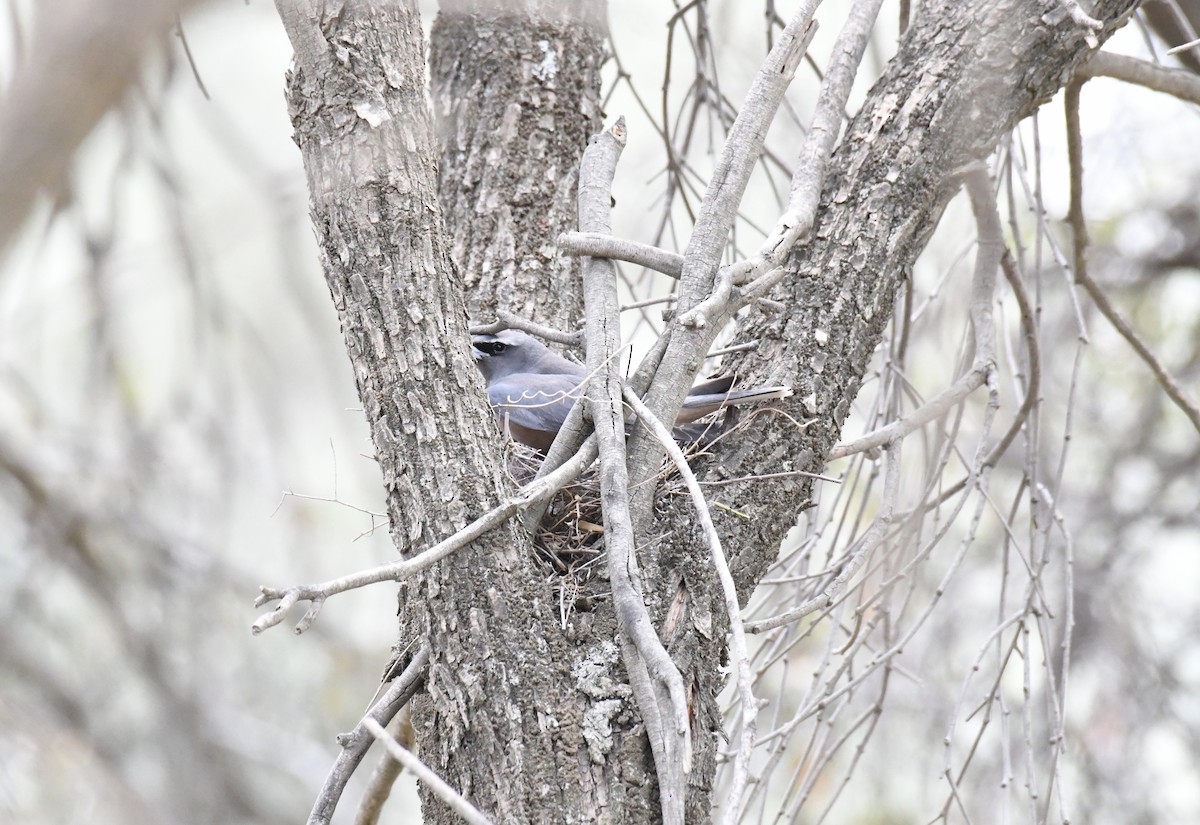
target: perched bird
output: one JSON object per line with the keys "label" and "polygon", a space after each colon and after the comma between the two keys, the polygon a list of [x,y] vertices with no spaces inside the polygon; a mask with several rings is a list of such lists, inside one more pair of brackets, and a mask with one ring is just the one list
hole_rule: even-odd
{"label": "perched bird", "polygon": [[[543,452],[548,450],[571,409],[582,395],[587,375],[584,367],[557,354],[528,334],[512,329],[493,334],[472,335],[472,351],[476,364],[485,378],[489,400],[501,425],[517,441]],[[783,398],[792,394],[790,388],[778,386],[732,391],[734,376],[721,376],[693,386],[675,422],[677,441],[694,441],[702,434],[699,430],[682,426],[725,407]]]}

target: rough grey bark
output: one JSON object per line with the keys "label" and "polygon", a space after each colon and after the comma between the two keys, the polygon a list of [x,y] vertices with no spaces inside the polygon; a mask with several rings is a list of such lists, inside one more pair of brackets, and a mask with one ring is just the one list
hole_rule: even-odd
{"label": "rough grey bark", "polygon": [[471,317],[485,323],[498,308],[563,329],[578,328],[582,317],[582,290],[577,257],[558,257],[554,241],[560,233],[574,228],[579,156],[589,137],[601,129],[600,71],[604,56],[604,3],[581,0],[545,4],[531,12],[524,3],[471,0],[444,1],[431,33],[431,82],[440,149],[439,190],[455,259],[462,269]]}
{"label": "rough grey bark", "polygon": [[444,238],[436,195],[431,130],[424,104],[424,68],[419,52],[405,46],[408,41],[421,42],[419,19],[401,4],[347,4],[337,16],[318,21],[303,16],[292,4],[280,3],[297,54],[286,90],[297,143],[302,151],[310,192],[312,217],[331,294],[339,318],[385,486],[392,532],[401,551],[432,543],[465,524],[504,491],[488,410],[480,399],[480,383],[466,344],[465,312]]}

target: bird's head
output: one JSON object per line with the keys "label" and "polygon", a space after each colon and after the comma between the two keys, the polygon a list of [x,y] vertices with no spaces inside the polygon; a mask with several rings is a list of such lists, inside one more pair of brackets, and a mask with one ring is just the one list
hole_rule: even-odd
{"label": "bird's head", "polygon": [[475,362],[489,386],[495,381],[518,374],[583,376],[584,372],[582,365],[567,359],[553,351],[533,336],[515,329],[508,329],[492,334],[472,334],[472,352]]}
{"label": "bird's head", "polygon": [[536,365],[549,351],[545,346],[531,336],[521,331],[509,329],[493,334],[477,334],[472,336],[472,352],[476,365],[489,383],[494,379],[518,373],[536,371]]}

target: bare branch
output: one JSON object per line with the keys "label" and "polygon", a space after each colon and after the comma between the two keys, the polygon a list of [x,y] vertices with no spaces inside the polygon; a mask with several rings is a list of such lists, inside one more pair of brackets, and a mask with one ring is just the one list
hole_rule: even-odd
{"label": "bare branch", "polygon": [[1002,224],[996,203],[994,190],[986,169],[982,164],[975,164],[967,169],[964,175],[964,182],[977,226],[977,251],[971,287],[969,311],[975,346],[975,363],[990,373],[995,367],[995,334],[992,309],[996,290],[996,278],[1005,249]]}
{"label": "bare branch", "polygon": [[390,796],[396,780],[403,771],[404,766],[389,754],[385,754],[376,765],[367,783],[355,815],[355,825],[377,825],[384,806]]}
{"label": "bare branch", "polygon": [[496,312],[497,321],[487,324],[477,324],[469,327],[470,334],[493,334],[506,329],[515,329],[524,331],[549,341],[573,347],[579,347],[583,344],[584,336],[582,331],[566,332],[528,320],[506,310],[501,309]]}
{"label": "bare branch", "polygon": [[1041,357],[1036,331],[1033,307],[1016,262],[1012,255],[1006,251],[1001,259],[1001,268],[1017,300],[1029,364],[1029,375],[1022,403],[1008,430],[983,462],[988,465],[994,465],[1006,451],[1028,417],[1041,389]]}
{"label": "bare branch", "polygon": [[673,278],[679,278],[683,267],[683,256],[654,246],[598,233],[568,232],[558,236],[558,248],[562,255],[602,257],[624,261],[645,267]]}
{"label": "bare branch", "polygon": [[813,15],[821,0],[808,0],[797,12],[764,62],[747,94],[745,102],[730,130],[707,191],[685,254],[685,262],[681,276],[681,304],[685,309],[678,319],[681,326],[703,328],[726,309],[730,284],[737,273],[725,272],[719,278],[720,284],[701,301],[696,300],[700,291],[709,292],[724,246],[751,173],[760,156],[767,129],[817,28]]}
{"label": "bare branch", "polygon": [[751,280],[781,264],[795,243],[811,230],[828,162],[841,129],[846,104],[883,0],[857,0],[834,46],[832,58],[823,81],[809,132],[800,151],[796,171],[793,177],[788,208],[757,253],[749,259],[733,266],[742,269],[735,276],[735,281]]}
{"label": "bare branch", "polygon": [[944,391],[912,412],[878,429],[850,441],[839,444],[831,449],[827,460],[832,461],[854,454],[880,448],[898,439],[902,439],[930,422],[947,414],[951,409],[984,383],[988,373],[984,365],[976,363],[970,370]]}
{"label": "bare branch", "polygon": [[941,417],[972,392],[986,382],[994,367],[994,336],[991,305],[995,292],[995,276],[1004,252],[1002,228],[988,177],[982,166],[974,165],[963,175],[979,229],[978,249],[969,309],[974,334],[975,356],[971,369],[951,386],[931,400],[907,415],[861,437],[834,447],[827,458],[831,461],[856,453],[878,448],[903,438],[932,421]]}
{"label": "bare branch", "polygon": [[703,486],[724,486],[755,481],[761,481],[785,478],[805,477],[835,483],[841,483],[842,479],[806,471],[785,471],[751,475],[742,477],[698,482]]}
{"label": "bare branch", "polygon": [[1200,433],[1200,405],[1175,379],[1151,351],[1129,322],[1111,302],[1088,272],[1086,257],[1088,238],[1083,209],[1082,141],[1079,120],[1079,99],[1081,84],[1076,80],[1066,87],[1064,101],[1066,113],[1071,195],[1068,216],[1073,232],[1074,272],[1076,282],[1083,286],[1099,310],[1150,368],[1166,394],[1187,417],[1195,429]]}
{"label": "bare branch", "polygon": [[[625,456],[625,414],[621,399],[622,388],[615,357],[621,346],[619,307],[615,266],[608,258],[587,257],[583,266],[589,380],[587,400],[598,438],[600,466],[599,477],[604,519],[608,569],[627,673],[651,744],[659,784],[663,821],[669,825],[683,822],[685,775],[690,768],[691,751],[686,698],[681,674],[659,639],[639,589],[637,556],[634,550],[635,531],[629,508],[629,484]],[[623,117],[608,130],[593,138],[584,154],[579,173],[579,221],[581,230],[604,233],[610,229],[611,187],[617,161],[626,141]]]}
{"label": "bare branch", "polygon": [[1200,104],[1200,75],[1184,70],[1168,68],[1135,58],[1106,52],[1098,52],[1078,69],[1075,76],[1079,78],[1109,77],[1145,87],[1149,89],[1171,95],[1192,103]]}
{"label": "bare branch", "polygon": [[1165,52],[1169,56],[1173,56],[1187,51],[1200,45],[1200,38],[1197,38],[1170,48]]}
{"label": "bare branch", "polygon": [[368,717],[363,720],[364,728],[385,746],[392,757],[415,775],[422,784],[438,796],[457,814],[470,825],[491,825],[492,821],[482,813],[464,797],[443,780],[440,776],[398,742],[374,719]]}
{"label": "bare branch", "polygon": [[[752,168],[760,157],[766,130],[815,30],[812,17],[820,0],[806,0],[772,49],[751,86],[744,105],[730,129],[685,252],[685,264],[680,278],[679,313],[663,339],[663,352],[658,360],[654,386],[645,396],[647,406],[662,420],[673,420],[691,386],[704,351],[709,348],[719,328],[717,318],[730,310],[732,273],[722,274],[719,288],[715,289],[720,259]],[[634,438],[630,464],[631,476],[637,485],[656,474],[663,455],[655,440]],[[636,512],[648,513],[654,488],[645,484],[635,491]]]}

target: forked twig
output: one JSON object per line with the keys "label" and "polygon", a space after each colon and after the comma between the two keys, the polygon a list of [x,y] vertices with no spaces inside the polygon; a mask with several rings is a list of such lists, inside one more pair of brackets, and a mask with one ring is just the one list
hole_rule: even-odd
{"label": "forked twig", "polygon": [[526,508],[549,499],[563,486],[578,477],[590,463],[586,447],[571,461],[565,463],[552,473],[525,486],[515,495],[441,542],[415,556],[364,570],[317,584],[298,585],[282,588],[260,587],[260,594],[255,601],[255,606],[260,607],[273,601],[280,602],[274,610],[259,617],[252,626],[252,632],[256,635],[281,622],[292,607],[300,601],[309,601],[311,605],[294,629],[297,634],[305,632],[314,623],[327,597],[350,590],[385,581],[399,581],[426,569],[506,522]]}
{"label": "forked twig", "polygon": [[338,737],[342,750],[330,772],[309,816],[307,825],[328,825],[349,780],[359,765],[374,740],[368,728],[369,721],[385,727],[423,684],[425,670],[431,657],[429,647],[421,647],[404,670],[395,680],[381,699],[375,703],[355,728],[351,732]]}
{"label": "forked twig", "polygon": [[440,798],[469,825],[491,825],[492,821],[438,775],[421,760],[404,747],[379,723],[369,717],[363,720],[365,728],[374,738],[385,746],[392,757],[415,775],[420,782]]}

